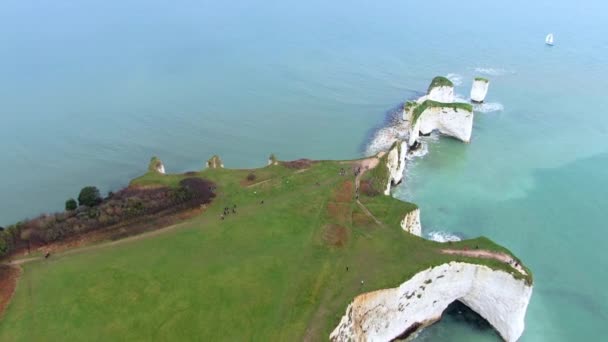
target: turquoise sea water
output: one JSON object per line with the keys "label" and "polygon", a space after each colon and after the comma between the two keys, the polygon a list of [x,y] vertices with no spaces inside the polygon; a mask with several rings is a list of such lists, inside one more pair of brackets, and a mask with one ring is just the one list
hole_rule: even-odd
{"label": "turquoise sea water", "polygon": [[[430,140],[430,154],[409,166],[406,183],[394,195],[421,205],[424,233],[447,232],[467,237],[486,235],[516,252],[534,270],[536,283],[522,341],[603,340],[608,332],[608,295],[602,290],[608,279],[608,259],[602,253],[608,241],[604,220],[608,168],[608,43],[604,16],[608,7],[603,1],[382,1],[246,1],[222,2],[196,1],[57,1],[7,0],[0,4],[0,226],[41,212],[57,210],[84,185],[94,184],[106,191],[126,185],[129,179],[144,172],[151,155],[159,155],[170,172],[199,169],[211,154],[220,153],[227,167],[258,167],[272,151],[282,159],[360,157],[374,128],[381,126],[388,111],[425,90],[433,75],[449,75],[462,81],[456,92],[467,97],[472,77],[480,75],[492,80],[487,102],[502,105],[504,110],[476,114],[472,143],[465,145],[450,139]],[[419,341],[496,341],[495,335],[449,317],[421,334]],[[544,35],[554,32],[557,46],[544,46]]]}

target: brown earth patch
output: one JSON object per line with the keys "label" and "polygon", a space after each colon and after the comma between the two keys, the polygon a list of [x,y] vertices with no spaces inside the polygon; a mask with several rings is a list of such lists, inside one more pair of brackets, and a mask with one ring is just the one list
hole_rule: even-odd
{"label": "brown earth patch", "polygon": [[353,226],[360,227],[372,227],[374,223],[373,219],[372,219],[365,214],[360,212],[353,212],[352,214],[352,218]]}
{"label": "brown earth patch", "polygon": [[293,161],[281,162],[282,165],[288,168],[297,169],[305,169],[310,167],[310,166],[315,162],[309,159],[299,159]]}
{"label": "brown earth patch", "polygon": [[333,195],[333,199],[337,202],[351,202],[353,199],[354,195],[353,186],[353,182],[349,180],[345,180],[340,186],[340,187],[335,190]]}
{"label": "brown earth patch", "polygon": [[379,190],[375,189],[371,181],[369,180],[362,180],[360,184],[360,189],[361,193],[371,197],[379,195],[381,193]]}
{"label": "brown earth patch", "polygon": [[18,278],[20,274],[20,269],[16,267],[5,265],[0,265],[0,318],[2,317],[6,309],[15,290]]}
{"label": "brown earth patch", "polygon": [[335,224],[328,224],[324,226],[323,233],[323,240],[328,244],[332,246],[339,247],[343,246],[347,242],[349,235],[348,229],[343,226]]}
{"label": "brown earth patch", "polygon": [[350,204],[337,203],[333,202],[329,202],[327,205],[327,214],[331,221],[339,222],[340,223],[345,224],[350,220],[351,214],[352,209]]}

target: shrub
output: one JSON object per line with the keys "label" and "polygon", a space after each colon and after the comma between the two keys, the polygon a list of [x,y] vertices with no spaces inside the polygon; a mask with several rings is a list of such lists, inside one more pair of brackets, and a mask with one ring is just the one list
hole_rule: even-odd
{"label": "shrub", "polygon": [[88,186],[81,189],[78,199],[79,205],[84,205],[90,207],[96,206],[102,202],[102,199],[100,194],[99,189],[93,186]]}
{"label": "shrub", "polygon": [[247,175],[247,180],[250,181],[254,181],[256,179],[256,175],[252,172]]}
{"label": "shrub", "polygon": [[72,211],[78,208],[78,204],[75,199],[71,198],[65,202],[65,210],[68,211]]}

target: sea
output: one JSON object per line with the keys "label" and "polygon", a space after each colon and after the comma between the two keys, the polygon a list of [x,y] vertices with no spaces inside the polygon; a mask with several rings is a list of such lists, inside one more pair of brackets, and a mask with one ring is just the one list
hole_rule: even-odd
{"label": "sea", "polygon": [[[202,169],[207,158],[218,153],[228,168],[262,167],[271,152],[283,160],[302,158],[325,159],[357,158],[371,152],[383,130],[389,130],[402,102],[423,95],[433,76],[447,76],[455,83],[457,96],[467,100],[474,76],[491,80],[486,103],[476,107],[472,141],[467,144],[440,136],[425,137],[428,153],[409,162],[405,181],[392,195],[420,205],[424,236],[436,239],[460,239],[485,235],[512,250],[533,270],[535,282],[521,341],[603,341],[608,335],[608,270],[606,213],[608,209],[608,49],[607,2],[602,0],[503,0],[435,1],[294,0],[209,1],[3,0],[0,7],[0,225],[4,226],[40,213],[57,211],[85,185],[97,185],[104,193],[126,186],[129,180],[145,172],[151,155],[160,157],[169,173]],[[499,341],[497,334],[462,316],[464,308],[452,310],[440,322],[418,334],[417,341]],[[544,44],[546,34],[554,33],[555,46]]]}

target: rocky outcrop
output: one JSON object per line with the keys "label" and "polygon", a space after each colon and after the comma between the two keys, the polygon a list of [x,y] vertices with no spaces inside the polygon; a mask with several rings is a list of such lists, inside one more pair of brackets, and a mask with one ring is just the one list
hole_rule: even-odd
{"label": "rocky outcrop", "polygon": [[278,165],[278,160],[274,154],[271,154],[268,159],[267,165]]}
{"label": "rocky outcrop", "polygon": [[428,99],[434,101],[448,103],[454,102],[454,89],[453,84],[450,80],[446,78],[441,76],[436,76],[432,81],[428,88],[426,97],[419,102],[421,102]]}
{"label": "rocky outcrop", "polygon": [[428,100],[420,104],[408,107],[406,107],[404,115],[406,119],[410,124],[410,129],[408,142],[409,146],[413,146],[418,140],[420,134],[428,134],[435,130],[445,135],[451,136],[464,142],[469,142],[471,137],[474,116],[472,108],[469,104],[461,103],[441,103]]}
{"label": "rocky outcrop", "polygon": [[158,157],[154,156],[155,157],[152,157],[149,164],[148,169],[150,172],[154,172],[162,174],[165,174],[165,169],[164,165],[160,159]]}
{"label": "rocky outcrop", "polygon": [[408,148],[406,142],[400,141],[396,141],[391,148],[388,153],[386,159],[386,166],[388,170],[388,175],[387,184],[384,193],[386,195],[390,195],[390,193],[392,186],[399,184],[403,179],[406,163],[406,157]]}
{"label": "rocky outcrop", "polygon": [[215,155],[207,161],[206,166],[208,168],[224,168],[224,166],[219,156],[217,155]]}
{"label": "rocky outcrop", "polygon": [[459,262],[450,262],[420,272],[396,288],[374,291],[357,296],[347,309],[339,324],[330,335],[331,341],[390,341],[413,332],[438,320],[448,305],[455,301],[460,301],[476,312],[491,324],[505,341],[515,341],[523,334],[525,313],[533,290],[532,286],[508,273],[500,270],[494,270],[486,266]]}
{"label": "rocky outcrop", "polygon": [[414,235],[418,236],[422,235],[421,229],[420,216],[420,209],[416,209],[408,213],[407,213],[401,222],[401,226],[403,230]]}
{"label": "rocky outcrop", "polygon": [[471,90],[470,95],[471,101],[478,103],[482,103],[484,101],[488,91],[489,85],[489,80],[485,79],[486,78],[477,77],[474,81]]}

